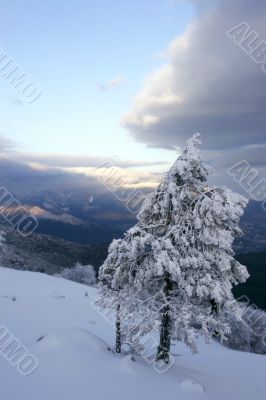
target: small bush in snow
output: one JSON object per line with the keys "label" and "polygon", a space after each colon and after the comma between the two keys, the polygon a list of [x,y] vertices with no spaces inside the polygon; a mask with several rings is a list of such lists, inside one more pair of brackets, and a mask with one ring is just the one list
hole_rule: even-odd
{"label": "small bush in snow", "polygon": [[91,286],[95,285],[96,283],[96,276],[94,267],[91,265],[81,265],[77,263],[74,267],[63,270],[59,275],[60,276],[66,279],[72,280],[73,281]]}

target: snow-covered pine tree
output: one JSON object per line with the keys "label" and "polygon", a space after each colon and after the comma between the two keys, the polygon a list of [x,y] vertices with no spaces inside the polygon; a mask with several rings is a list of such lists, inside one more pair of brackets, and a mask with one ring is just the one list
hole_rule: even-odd
{"label": "snow-covered pine tree", "polygon": [[196,134],[189,141],[183,153],[176,161],[156,191],[149,196],[138,216],[138,224],[128,231],[123,239],[110,246],[109,255],[101,270],[100,277],[102,284],[102,292],[108,288],[107,296],[115,292],[118,300],[120,315],[127,315],[128,305],[134,310],[133,315],[138,314],[140,299],[145,306],[140,310],[146,309],[146,318],[142,318],[138,328],[129,329],[133,341],[132,332],[135,332],[135,339],[146,334],[149,330],[158,328],[160,332],[160,340],[156,359],[169,363],[169,357],[171,340],[180,340],[186,343],[192,350],[196,351],[196,340],[199,335],[203,335],[209,340],[215,333],[223,339],[230,330],[221,312],[226,303],[232,300],[232,286],[246,280],[248,276],[246,268],[238,263],[233,257],[232,244],[235,236],[241,234],[238,224],[247,201],[242,196],[232,193],[228,188],[209,186],[207,182],[209,168],[203,161],[197,146],[200,142],[200,135]]}
{"label": "snow-covered pine tree", "polygon": [[100,291],[100,295],[97,300],[97,304],[102,308],[111,310],[115,308],[116,343],[115,350],[117,353],[121,353],[121,332],[120,309],[120,305],[119,298],[121,295],[120,291],[123,287],[115,288],[113,286],[112,281],[116,270],[121,261],[122,261],[123,253],[118,250],[122,241],[120,240],[114,240],[110,245],[108,250],[109,254],[99,272]]}
{"label": "snow-covered pine tree", "polygon": [[151,195],[138,216],[141,225],[146,227],[147,231],[152,231],[156,239],[153,243],[152,250],[154,261],[151,271],[149,266],[149,281],[143,280],[143,271],[139,270],[140,275],[139,280],[137,274],[138,285],[142,282],[143,287],[152,286],[151,279],[157,282],[155,294],[158,300],[158,284],[161,292],[158,309],[161,314],[161,323],[160,342],[156,359],[168,362],[171,338],[183,341],[189,345],[192,350],[196,350],[196,339],[199,334],[204,334],[208,340],[214,333],[223,339],[230,330],[222,315],[221,310],[226,303],[232,300],[232,285],[245,281],[248,276],[247,270],[233,258],[232,244],[235,236],[241,233],[238,224],[247,201],[241,196],[233,193],[228,189],[221,187],[211,187],[207,183],[210,168],[204,164],[200,151],[196,147],[200,142],[200,135],[196,134],[189,141],[182,155],[176,161],[155,193]]}
{"label": "snow-covered pine tree", "polygon": [[[115,349],[117,353],[121,353],[122,341],[122,335],[124,340],[128,342],[130,336],[133,342],[132,335],[135,331],[134,322],[138,317],[140,309],[136,305],[140,303],[141,294],[135,291],[134,283],[136,271],[141,266],[146,254],[146,247],[151,246],[152,236],[144,231],[142,231],[137,225],[127,231],[123,239],[114,240],[109,247],[108,255],[99,272],[100,291],[100,295],[97,301],[98,305],[103,308],[115,310],[116,314],[115,322],[116,332],[116,344]],[[123,336],[122,331],[121,323],[123,323]]]}

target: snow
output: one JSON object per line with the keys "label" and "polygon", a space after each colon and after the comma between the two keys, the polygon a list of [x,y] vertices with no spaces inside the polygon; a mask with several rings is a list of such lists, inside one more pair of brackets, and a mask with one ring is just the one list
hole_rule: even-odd
{"label": "snow", "polygon": [[164,374],[159,374],[144,360],[138,357],[134,363],[128,355],[117,356],[107,349],[114,344],[114,330],[108,323],[91,305],[97,294],[97,289],[63,279],[33,272],[12,270],[0,267],[0,299],[1,315],[0,324],[6,326],[39,361],[38,369],[29,376],[22,376],[0,353],[0,367],[1,375],[0,400],[52,400],[125,399],[132,400],[161,399],[166,398],[183,400],[200,399],[223,400],[252,400],[266,399],[266,387],[265,374],[266,360],[265,356],[230,350],[217,343],[210,344],[200,343],[199,354],[194,355],[182,344],[174,345],[172,350],[175,355],[175,363],[171,370]]}

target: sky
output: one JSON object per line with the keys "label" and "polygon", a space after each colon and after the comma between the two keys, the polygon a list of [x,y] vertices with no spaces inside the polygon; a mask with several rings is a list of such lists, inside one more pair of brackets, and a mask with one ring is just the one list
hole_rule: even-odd
{"label": "sky", "polygon": [[91,174],[92,168],[109,161],[121,168],[126,168],[133,183],[156,183],[161,173],[166,170],[180,153],[180,149],[192,134],[198,131],[202,134],[204,156],[217,170],[217,182],[233,185],[225,170],[243,159],[257,169],[261,177],[265,177],[265,125],[266,75],[258,54],[253,57],[237,43],[242,33],[234,33],[230,36],[226,33],[242,23],[252,31],[258,44],[266,38],[265,14],[266,4],[260,0],[138,0],[134,1],[116,0],[71,0],[67,1],[0,0],[0,49],[35,82],[41,93],[37,100],[29,104],[3,76],[0,51],[0,106],[1,110],[0,145],[2,156],[9,161],[37,171],[58,168],[65,172]]}
{"label": "sky", "polygon": [[34,153],[55,153],[79,155],[89,154],[96,156],[115,156],[120,158],[158,161],[160,156],[166,160],[169,155],[157,150],[147,151],[146,146],[136,142],[120,124],[120,120],[130,107],[134,94],[140,90],[146,75],[150,74],[164,62],[158,55],[175,35],[182,33],[193,13],[192,5],[182,1],[179,6],[171,1],[155,1],[150,0],[129,2],[117,0],[111,2],[106,0],[74,1],[28,1],[14,0],[1,2],[0,10],[1,22],[0,27],[1,47],[13,57],[39,86],[42,92],[40,97],[34,104],[20,104],[16,91],[5,82],[0,80],[0,105],[2,112],[1,131],[2,135],[17,143],[20,151]]}

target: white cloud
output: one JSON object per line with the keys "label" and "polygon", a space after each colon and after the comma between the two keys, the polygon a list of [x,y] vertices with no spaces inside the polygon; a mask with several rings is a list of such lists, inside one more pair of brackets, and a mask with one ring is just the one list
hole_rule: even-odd
{"label": "white cloud", "polygon": [[17,144],[0,134],[0,154],[3,154],[8,153],[15,150],[13,149],[16,149],[17,145]]}
{"label": "white cloud", "polygon": [[108,91],[125,84],[127,82],[126,78],[122,75],[118,75],[110,80],[106,83],[99,83],[98,86],[99,90],[102,91]]}

